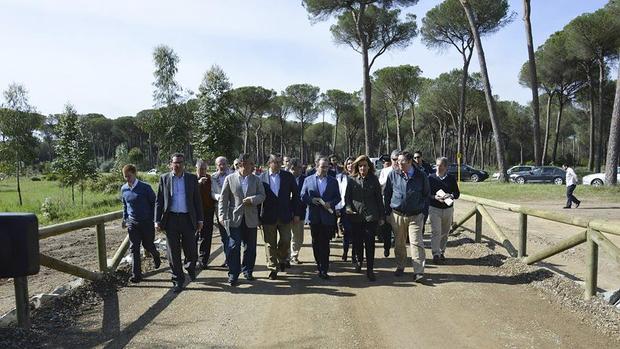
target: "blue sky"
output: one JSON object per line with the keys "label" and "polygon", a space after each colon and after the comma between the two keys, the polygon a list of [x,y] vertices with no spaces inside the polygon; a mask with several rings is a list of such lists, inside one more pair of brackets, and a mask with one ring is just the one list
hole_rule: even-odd
{"label": "blue sky", "polygon": [[[0,57],[0,89],[4,91],[10,82],[24,83],[29,91],[31,103],[44,114],[61,112],[64,104],[69,101],[82,113],[97,112],[113,118],[136,113],[152,106],[152,49],[159,44],[166,44],[172,47],[180,57],[178,80],[185,88],[196,91],[204,72],[213,64],[219,64],[228,75],[234,86],[259,85],[279,91],[294,83],[309,83],[319,86],[323,91],[332,88],[353,91],[361,87],[361,56],[348,47],[335,45],[329,31],[330,22],[311,24],[300,0],[156,1],[152,0],[98,1],[59,0],[51,1],[21,0],[0,0],[0,35],[2,50]],[[522,0],[510,0],[511,10],[516,12],[515,20],[501,31],[483,39],[493,90],[502,99],[528,103],[530,92],[518,84],[518,71],[527,58],[522,13]],[[603,7],[607,0],[532,0],[534,40],[537,46],[579,14]],[[373,69],[393,65],[408,64],[419,65],[428,78],[461,66],[461,58],[453,49],[440,53],[426,49],[417,38],[409,48],[387,52],[379,58]],[[426,11],[442,1],[436,0],[420,0],[418,4],[404,11],[417,14],[419,27]],[[473,56],[472,71],[478,71],[478,60]]]}

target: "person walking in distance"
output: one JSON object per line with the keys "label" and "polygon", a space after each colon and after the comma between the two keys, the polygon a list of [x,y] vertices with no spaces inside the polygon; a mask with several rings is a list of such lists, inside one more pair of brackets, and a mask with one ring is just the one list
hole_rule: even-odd
{"label": "person walking in distance", "polygon": [[367,155],[360,155],[353,163],[350,177],[345,196],[346,207],[346,211],[350,218],[353,232],[353,243],[354,253],[356,257],[356,272],[360,272],[364,257],[364,250],[366,254],[366,269],[367,277],[371,282],[376,280],[374,272],[374,260],[375,244],[374,239],[377,226],[384,225],[384,206],[381,188],[372,163]]}
{"label": "person walking in distance", "polygon": [[391,215],[394,223],[395,236],[396,276],[402,276],[407,258],[406,243],[406,236],[409,235],[414,273],[414,281],[419,281],[424,278],[425,256],[422,228],[424,220],[424,205],[430,191],[428,177],[424,171],[412,165],[413,158],[412,154],[403,150],[398,157],[400,171],[392,171],[388,176],[384,191],[384,205],[387,215]]}
{"label": "person walking in distance", "polygon": [[136,174],[136,166],[129,164],[122,167],[122,172],[126,182],[121,188],[121,195],[123,206],[123,216],[122,227],[128,229],[128,234],[130,242],[130,249],[132,256],[132,274],[130,281],[134,283],[139,283],[142,279],[140,246],[150,253],[153,258],[154,265],[156,269],[160,267],[161,262],[160,255],[154,244],[155,231],[153,226],[154,208],[156,196],[150,185],[137,179]]}
{"label": "person walking in distance", "polygon": [[310,224],[314,256],[317,266],[318,276],[323,279],[328,279],[330,244],[330,240],[336,226],[335,206],[341,199],[337,181],[333,176],[328,175],[329,166],[329,162],[327,158],[321,156],[316,163],[316,173],[307,177],[304,182],[301,194],[302,199],[308,207],[308,219]]}
{"label": "person walking in distance", "polygon": [[561,166],[566,172],[566,190],[567,204],[562,208],[567,209],[572,208],[572,204],[575,203],[577,209],[580,205],[581,201],[576,198],[573,193],[578,183],[578,179],[577,175],[572,167],[570,163],[565,163]]}
{"label": "person walking in distance", "polygon": [[[173,292],[177,293],[183,290],[185,278],[183,271],[184,266],[191,280],[195,280],[196,274],[197,249],[195,235],[202,230],[204,218],[201,197],[197,177],[193,174],[184,172],[184,154],[176,153],[171,156],[170,166],[171,172],[163,174],[160,178],[155,209],[155,226],[158,231],[165,231],[167,246],[167,255],[172,272]],[[181,264],[181,248],[185,257],[185,264]]]}
{"label": "person walking in distance", "polygon": [[269,279],[276,280],[278,271],[284,272],[288,265],[290,266],[288,259],[288,252],[291,242],[291,226],[300,221],[296,207],[300,199],[298,187],[294,176],[289,172],[281,169],[282,160],[279,154],[270,154],[268,162],[268,170],[263,172],[259,177],[264,184],[266,195],[265,199],[261,206],[260,215],[268,269],[270,270]]}
{"label": "person walking in distance", "polygon": [[306,204],[301,199],[301,192],[305,178],[306,178],[303,172],[303,168],[300,162],[297,158],[290,158],[290,165],[292,174],[295,179],[295,183],[297,187],[299,200],[296,205],[296,216],[300,218],[298,222],[293,221],[291,229],[292,231],[292,236],[289,257],[291,264],[303,264],[299,259],[299,255],[304,239],[304,226],[306,215]]}
{"label": "person walking in distance", "polygon": [[[219,218],[229,234],[227,264],[229,269],[228,280],[231,286],[236,286],[238,282],[238,276],[242,272],[248,281],[254,280],[253,273],[256,258],[257,232],[257,227],[259,223],[258,211],[257,207],[265,200],[265,189],[259,178],[253,174],[254,162],[249,154],[241,154],[238,159],[239,170],[225,178],[221,194],[219,199],[218,212]],[[243,245],[243,261],[241,261],[241,249]]]}
{"label": "person walking in distance", "polygon": [[208,169],[207,162],[199,158],[196,163],[196,168],[201,199],[204,218],[204,223],[202,229],[196,236],[196,242],[198,245],[198,264],[203,270],[207,268],[209,261],[212,243],[214,215],[217,204],[217,202],[214,197],[212,188],[213,184],[212,177],[207,173]]}
{"label": "person walking in distance", "polygon": [[429,215],[432,233],[431,243],[432,247],[433,263],[438,264],[445,261],[445,252],[449,233],[452,225],[454,212],[453,201],[459,197],[460,193],[456,178],[447,172],[448,164],[448,158],[441,157],[436,160],[436,172],[429,176],[430,194],[431,197],[429,211]]}

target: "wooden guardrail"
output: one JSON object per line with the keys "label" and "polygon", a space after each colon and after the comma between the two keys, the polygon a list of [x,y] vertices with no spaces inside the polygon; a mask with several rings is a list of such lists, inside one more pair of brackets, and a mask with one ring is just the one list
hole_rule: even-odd
{"label": "wooden guardrail", "polygon": [[[474,203],[475,207],[466,213],[462,219],[454,224],[453,231],[475,216],[475,226],[474,233],[476,242],[480,242],[482,235],[482,224],[483,220],[487,223],[502,245],[512,257],[521,258],[523,262],[530,265],[562,252],[583,243],[587,243],[585,290],[585,298],[589,299],[597,293],[598,252],[599,248],[609,255],[620,265],[620,248],[606,238],[604,234],[620,235],[620,222],[601,220],[592,220],[518,205],[462,194],[459,199]],[[552,246],[545,248],[527,256],[527,217],[530,216],[583,228],[584,230],[565,239]],[[490,207],[519,214],[518,229],[518,248],[515,247],[489,213],[485,207]]]}
{"label": "wooden guardrail", "polygon": [[126,252],[129,246],[129,236],[126,237],[116,251],[112,258],[108,263],[105,228],[105,223],[122,218],[123,211],[117,211],[108,213],[44,227],[39,229],[39,240],[41,240],[71,232],[80,229],[96,226],[97,253],[99,270],[96,272],[88,270],[80,266],[74,265],[40,253],[40,264],[49,268],[93,281],[101,278],[105,272],[112,271],[116,269]]}

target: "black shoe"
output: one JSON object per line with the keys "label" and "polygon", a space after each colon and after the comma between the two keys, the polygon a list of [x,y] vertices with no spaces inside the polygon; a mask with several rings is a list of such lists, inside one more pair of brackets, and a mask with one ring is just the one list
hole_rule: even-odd
{"label": "black shoe", "polygon": [[348,258],[348,253],[343,253],[342,258],[341,256],[342,261],[345,261],[346,262]]}
{"label": "black shoe", "polygon": [[279,266],[280,271],[284,272],[286,269],[286,263],[280,263]]}
{"label": "black shoe", "polygon": [[228,281],[231,287],[234,287],[238,285],[238,280],[236,278],[230,277],[229,277]]}
{"label": "black shoe", "polygon": [[276,280],[277,278],[277,271],[271,271],[269,274],[268,278],[271,280]]}
{"label": "black shoe", "polygon": [[367,276],[369,281],[376,281],[376,277],[374,273],[375,272],[369,271],[371,272],[367,272]]}
{"label": "black shoe", "polygon": [[191,281],[195,281],[196,279],[196,272],[194,271],[188,271],[188,275],[189,275]]}
{"label": "black shoe", "polygon": [[563,206],[565,207],[561,207],[564,209],[571,209],[571,206]]}
{"label": "black shoe", "polygon": [[328,276],[327,272],[319,272],[319,276],[320,278],[325,280],[329,279],[329,274]]}
{"label": "black shoe", "polygon": [[581,202],[580,201],[576,203],[576,208],[579,208]]}
{"label": "black shoe", "polygon": [[138,283],[142,281],[142,278],[141,277],[133,276],[131,277],[130,277],[129,281],[133,283]]}
{"label": "black shoe", "polygon": [[254,281],[255,279],[251,273],[247,273],[245,274],[244,275],[245,279],[249,281]]}
{"label": "black shoe", "polygon": [[303,263],[296,258],[293,258],[291,261],[291,263],[297,265],[301,264]]}
{"label": "black shoe", "polygon": [[403,275],[404,273],[404,269],[397,268],[394,273],[395,276],[399,277]]}
{"label": "black shoe", "polygon": [[440,257],[439,255],[441,262],[442,260],[442,262],[446,260],[446,258],[444,254],[445,253],[441,253]]}
{"label": "black shoe", "polygon": [[290,261],[287,261],[285,264],[285,265],[287,269],[290,268],[291,268],[291,264]]}
{"label": "black shoe", "polygon": [[356,263],[355,266],[355,271],[356,273],[360,273],[361,271],[361,263]]}
{"label": "black shoe", "polygon": [[202,271],[203,270],[207,270],[208,268],[208,261],[202,261],[198,263],[198,264]]}
{"label": "black shoe", "polygon": [[183,289],[183,287],[179,285],[174,285],[172,288],[172,292],[175,293],[180,293]]}
{"label": "black shoe", "polygon": [[384,257],[387,257],[385,258],[389,257],[390,253],[390,249],[384,249]]}
{"label": "black shoe", "polygon": [[440,261],[440,256],[438,255],[433,255],[433,264],[438,265],[440,264],[441,260]]}
{"label": "black shoe", "polygon": [[159,255],[154,255],[153,260],[155,270],[156,269],[158,269],[161,265],[161,259]]}
{"label": "black shoe", "polygon": [[424,275],[419,273],[415,273],[417,274],[414,274],[414,282],[422,282],[422,281],[424,277]]}

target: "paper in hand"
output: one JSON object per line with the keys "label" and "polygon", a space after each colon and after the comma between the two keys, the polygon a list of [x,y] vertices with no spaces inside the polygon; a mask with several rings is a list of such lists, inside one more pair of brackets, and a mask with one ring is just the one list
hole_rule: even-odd
{"label": "paper in hand", "polygon": [[448,195],[441,189],[439,189],[436,194],[436,196],[439,196],[444,198],[444,203],[449,206],[453,206],[452,205],[454,201],[452,198],[447,197]]}
{"label": "paper in hand", "polygon": [[334,212],[331,208],[327,206],[326,202],[321,198],[319,198],[319,203],[331,214],[335,213]]}

